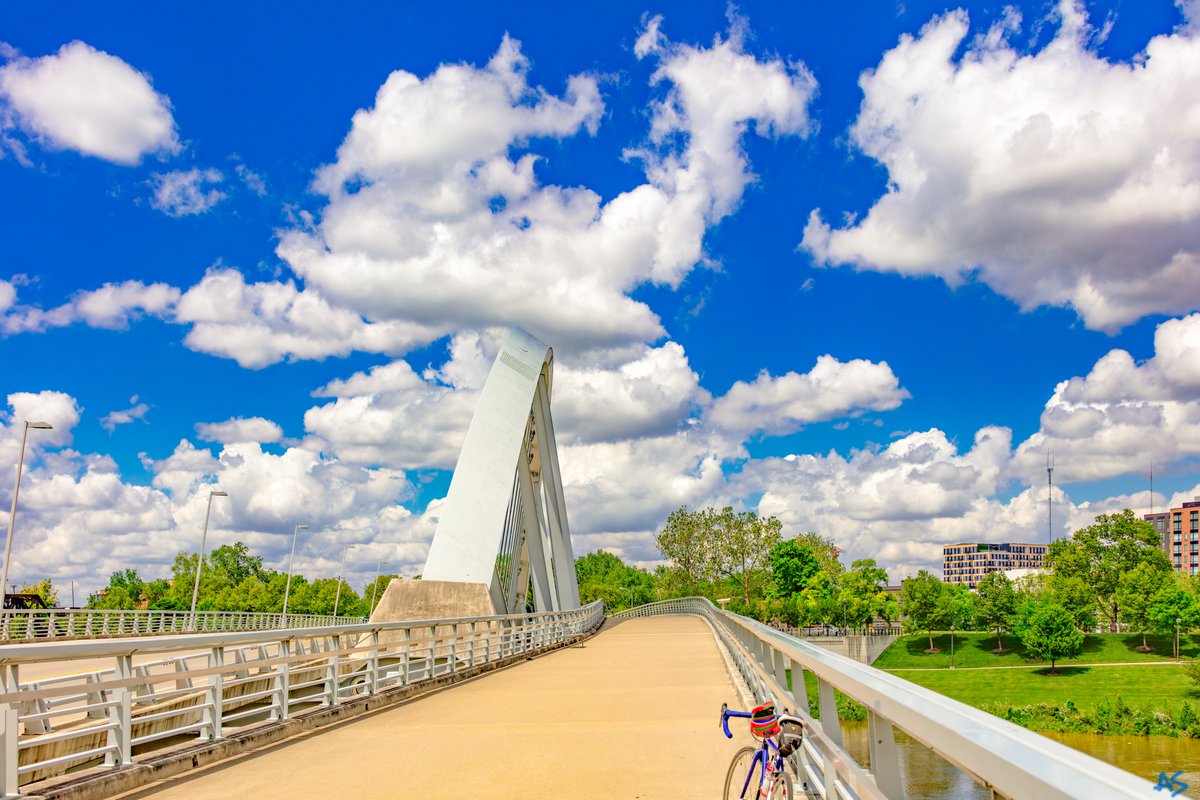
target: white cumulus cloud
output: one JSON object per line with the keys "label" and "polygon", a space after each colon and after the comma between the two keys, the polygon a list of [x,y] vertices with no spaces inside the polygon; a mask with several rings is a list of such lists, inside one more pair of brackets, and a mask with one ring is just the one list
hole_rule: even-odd
{"label": "white cumulus cloud", "polygon": [[910,396],[886,362],[876,362],[860,359],[843,362],[830,355],[821,355],[810,373],[789,372],[780,376],[772,376],[763,370],[753,382],[736,382],[727,393],[716,400],[706,416],[707,420],[727,431],[747,435],[758,433],[785,435],[799,430],[807,424],[845,417],[856,417],[867,411],[883,411],[895,409]]}
{"label": "white cumulus cloud", "polygon": [[16,57],[0,68],[0,99],[23,131],[50,148],[72,150],[121,164],[137,164],[146,154],[175,152],[179,147],[169,100],[154,90],[148,77],[117,57],[98,50],[79,40],[63,45],[57,53],[37,58]]}
{"label": "white cumulus cloud", "polygon": [[190,216],[204,213],[228,196],[215,186],[224,181],[224,173],[214,168],[193,168],[163,173],[156,173],[151,182],[153,193],[150,203],[154,208],[172,217]]}
{"label": "white cumulus cloud", "polygon": [[283,431],[277,423],[261,417],[252,417],[248,418],[236,417],[222,422],[210,423],[197,423],[194,428],[201,440],[218,442],[225,444],[244,442],[271,443],[280,441],[283,437]]}
{"label": "white cumulus cloud", "polygon": [[1085,12],[1080,0],[1059,0],[1061,24],[1053,40],[1037,52],[1023,53],[1010,43],[1012,15],[962,48],[968,32],[967,13],[958,10],[933,19],[916,37],[907,35],[859,80],[865,97],[850,134],[854,145],[888,169],[888,188],[861,220],[833,229],[814,210],[802,242],[818,261],[911,275],[936,275],[951,283],[977,278],[1027,309],[1041,305],[1072,306],[1089,327],[1111,331],[1151,313],[1182,314],[1200,308],[1200,122],[1190,110],[1200,78],[1200,40],[1187,28],[1151,39],[1142,56],[1128,63],[1106,60],[1093,49]]}

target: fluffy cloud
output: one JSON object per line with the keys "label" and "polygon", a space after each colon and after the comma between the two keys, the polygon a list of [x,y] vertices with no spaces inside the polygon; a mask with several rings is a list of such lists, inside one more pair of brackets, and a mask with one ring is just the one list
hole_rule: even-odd
{"label": "fluffy cloud", "polygon": [[106,329],[125,329],[132,320],[146,314],[162,317],[169,317],[180,294],[179,290],[166,284],[158,283],[146,285],[138,281],[106,284],[95,290],[78,292],[68,302],[47,311],[37,307],[18,304],[16,286],[0,279],[0,332],[7,334],[38,332],[82,322],[92,327]]}
{"label": "fluffy cloud", "polygon": [[554,408],[556,431],[564,443],[650,437],[667,434],[680,429],[697,409],[709,401],[709,393],[699,386],[699,376],[692,370],[683,348],[675,342],[668,342],[659,347],[640,347],[636,357],[613,366],[556,364]]}
{"label": "fluffy cloud", "polygon": [[705,419],[725,430],[745,436],[760,433],[783,435],[797,431],[807,424],[849,416],[856,417],[867,411],[883,411],[895,409],[910,396],[886,362],[877,363],[860,359],[842,362],[830,355],[821,355],[812,370],[805,374],[790,372],[775,378],[763,370],[753,383],[737,382],[713,404]]}
{"label": "fluffy cloud", "polygon": [[354,350],[381,353],[399,353],[437,335],[423,325],[399,321],[370,323],[354,312],[332,305],[317,291],[297,288],[294,283],[263,282],[248,284],[240,273],[231,269],[213,269],[196,285],[182,295],[175,310],[175,321],[193,326],[185,338],[185,344],[192,349],[232,358],[244,367],[259,368],[286,358],[320,359],[332,355],[344,355]]}
{"label": "fluffy cloud", "polygon": [[936,275],[952,283],[976,277],[1028,309],[1043,304],[1074,307],[1089,327],[1112,330],[1151,313],[1185,313],[1200,307],[1200,131],[1195,116],[1179,111],[1191,107],[1200,72],[1200,41],[1189,29],[1155,37],[1131,64],[1104,60],[1088,45],[1091,35],[1080,0],[1060,0],[1061,25],[1054,39],[1038,52],[1022,54],[1008,40],[1018,21],[1012,14],[960,51],[969,28],[966,12],[956,11],[934,19],[916,37],[906,36],[860,79],[865,99],[850,134],[855,145],[888,168],[888,189],[861,221],[833,230],[813,211],[802,243],[819,261],[912,275]]}
{"label": "fluffy cloud", "polygon": [[154,208],[172,217],[195,215],[206,212],[228,196],[214,186],[224,181],[224,174],[215,168],[202,169],[194,168],[188,170],[182,170],[155,174],[151,182],[153,193],[151,204]]}
{"label": "fluffy cloud", "polygon": [[[654,80],[665,88],[654,108],[647,146],[631,154],[645,163],[646,182],[605,201],[591,189],[540,184],[535,173],[538,140],[561,139],[596,129],[604,108],[595,76],[572,75],[560,96],[529,83],[529,64],[516,40],[505,38],[487,65],[445,64],[424,78],[397,70],[380,86],[373,107],[358,111],[334,161],[319,171],[313,187],[329,199],[317,223],[285,232],[277,252],[304,284],[255,284],[251,294],[274,297],[273,302],[245,297],[221,307],[220,314],[180,314],[180,322],[196,322],[188,346],[255,366],[286,358],[318,358],[359,350],[397,354],[457,331],[517,324],[564,349],[576,352],[636,349],[663,336],[659,317],[629,293],[646,282],[676,287],[704,257],[703,242],[707,229],[734,211],[752,175],[741,143],[750,127],[761,136],[806,135],[808,103],[816,86],[804,67],[749,55],[738,31],[706,48],[674,44],[657,35],[655,47],[638,51],[660,62]],[[292,297],[311,295],[325,314],[342,316],[327,336],[314,336],[300,316],[286,313]],[[208,279],[184,297],[213,293],[217,280]]]}
{"label": "fluffy cloud", "polygon": [[225,444],[245,442],[271,443],[281,441],[284,432],[276,422],[259,417],[243,418],[239,417],[216,423],[196,423],[195,428],[197,434],[202,440],[219,442]]}
{"label": "fluffy cloud", "polygon": [[100,421],[101,426],[113,434],[118,425],[128,424],[138,419],[143,419],[151,407],[147,404],[139,401],[138,395],[134,395],[130,399],[131,407],[123,410],[115,410],[104,416]]}
{"label": "fluffy cloud", "polygon": [[1158,326],[1155,336],[1156,355],[1139,366],[1127,351],[1114,349],[1100,359],[1088,374],[1059,383],[1042,413],[1040,430],[1019,446],[1012,470],[1015,477],[1027,480],[1044,468],[1047,452],[1054,451],[1056,477],[1064,481],[1089,480],[1143,472],[1152,460],[1160,464],[1191,457],[1200,447],[1200,315],[1195,313],[1185,318],[1166,321]]}
{"label": "fluffy cloud", "polygon": [[[347,464],[301,448],[288,448],[276,456],[249,442],[226,444],[216,455],[184,441],[165,459],[144,461],[153,478],[151,487],[124,483],[111,457],[77,453],[68,447],[82,411],[72,397],[56,392],[10,394],[10,413],[0,415],[0,458],[15,461],[24,419],[45,420],[55,425],[52,431],[32,431],[29,438],[11,575],[14,580],[34,580],[49,575],[60,585],[72,579],[89,591],[99,587],[110,572],[133,565],[149,575],[166,574],[176,551],[198,547],[208,491],[220,487],[230,496],[214,504],[209,537],[211,546],[242,540],[264,555],[268,565],[278,567],[285,562],[294,525],[303,522],[312,527],[296,558],[299,570],[326,576],[334,573],[344,544],[360,544],[347,570],[356,585],[373,577],[375,559],[386,558],[408,575],[420,570],[436,519],[437,503],[419,515],[397,504],[411,496],[412,488],[402,472]],[[0,488],[0,503],[7,512],[10,486]]]}
{"label": "fluffy cloud", "polygon": [[147,154],[176,151],[179,146],[168,99],[154,91],[147,76],[116,57],[77,41],[65,45],[55,54],[37,58],[15,58],[0,68],[0,99],[9,115],[28,134],[50,148],[68,149],[121,164],[136,164]]}

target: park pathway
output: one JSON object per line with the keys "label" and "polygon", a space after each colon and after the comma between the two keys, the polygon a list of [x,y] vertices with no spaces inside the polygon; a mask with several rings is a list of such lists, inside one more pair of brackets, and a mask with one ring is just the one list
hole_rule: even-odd
{"label": "park pathway", "polygon": [[717,726],[721,702],[737,705],[737,696],[708,625],[696,617],[654,617],[607,623],[597,636],[571,647],[422,698],[123,795],[127,798],[282,797],[292,800],[338,797],[362,799],[479,797],[520,799],[549,796],[653,800],[719,796],[730,758],[748,735],[730,742]]}

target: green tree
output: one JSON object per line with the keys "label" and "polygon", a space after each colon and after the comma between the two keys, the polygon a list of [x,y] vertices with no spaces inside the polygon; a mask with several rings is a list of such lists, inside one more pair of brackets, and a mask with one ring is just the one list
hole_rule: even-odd
{"label": "green tree", "polygon": [[1077,577],[1093,591],[1098,610],[1114,633],[1121,618],[1118,591],[1121,576],[1133,570],[1143,562],[1169,569],[1169,561],[1160,548],[1160,536],[1149,522],[1139,519],[1129,508],[1119,513],[1098,516],[1093,524],[1076,532],[1072,537],[1060,539],[1051,544],[1046,559],[1047,565],[1056,576]]}
{"label": "green tree", "polygon": [[1171,573],[1150,562],[1143,562],[1119,578],[1116,597],[1120,607],[1122,619],[1129,625],[1131,630],[1142,634],[1142,645],[1136,649],[1144,652],[1153,649],[1147,644],[1146,634],[1154,625],[1151,610],[1154,598],[1172,583]]}
{"label": "green tree", "polygon": [[769,558],[774,592],[778,597],[789,598],[802,592],[809,579],[822,568],[810,548],[793,540],[780,541],[771,549]]}
{"label": "green tree", "polygon": [[842,575],[838,592],[838,599],[842,605],[845,624],[852,627],[862,627],[868,625],[875,619],[891,620],[897,616],[898,609],[895,602],[886,591],[888,578],[886,570],[878,567],[874,559],[854,560],[850,570]]}
{"label": "green tree", "polygon": [[660,553],[671,562],[676,572],[676,580],[685,587],[688,594],[696,593],[696,587],[707,577],[711,545],[712,509],[690,511],[684,505],[670,514],[661,532],[657,535],[656,544]]}
{"label": "green tree", "polygon": [[903,581],[900,593],[900,604],[904,619],[903,624],[906,632],[924,632],[929,638],[929,649],[925,652],[938,652],[933,643],[932,631],[946,628],[949,623],[946,615],[949,607],[944,598],[947,588],[945,584],[926,570],[920,570],[917,576]]}
{"label": "green tree", "polygon": [[751,590],[763,587],[767,579],[766,571],[772,549],[780,542],[782,526],[776,517],[762,517],[751,511],[736,512],[732,507],[726,506],[717,514],[709,518],[715,523],[709,531],[712,574],[717,578],[727,578],[737,583],[743,595],[743,602],[750,603]]}
{"label": "green tree", "polygon": [[1148,613],[1151,631],[1161,635],[1172,635],[1178,630],[1185,633],[1200,625],[1200,598],[1192,590],[1191,579],[1181,574],[1177,573],[1171,576],[1171,580],[1152,598]]}
{"label": "green tree", "polygon": [[841,620],[841,606],[838,597],[838,587],[824,570],[820,570],[811,577],[801,594],[800,615],[803,624],[834,624]]}
{"label": "green tree", "polygon": [[206,568],[211,570],[230,584],[236,585],[251,577],[260,579],[264,577],[263,560],[261,556],[250,553],[248,546],[239,540],[231,545],[223,545],[215,548],[208,554]]}
{"label": "green tree", "polygon": [[603,600],[607,609],[618,610],[650,602],[655,598],[654,576],[644,570],[624,564],[619,557],[600,549],[576,559],[576,575],[582,603],[586,604],[598,599]]}
{"label": "green tree", "polygon": [[17,592],[23,594],[34,594],[39,596],[48,607],[56,607],[58,604],[58,595],[57,590],[52,584],[52,579],[48,577],[37,582],[22,585]]}
{"label": "green tree", "polygon": [[1049,576],[1045,582],[1045,595],[1061,605],[1070,613],[1079,628],[1085,632],[1095,631],[1098,625],[1096,596],[1094,591],[1080,578],[1075,576],[1064,576],[1055,574]]}
{"label": "green tree", "polygon": [[1042,601],[1034,608],[1020,634],[1022,642],[1030,654],[1036,658],[1051,661],[1050,675],[1056,674],[1055,667],[1057,659],[1075,657],[1080,652],[1083,642],[1083,634],[1076,625],[1074,619],[1066,609],[1052,601]]}
{"label": "green tree", "polygon": [[816,559],[821,569],[836,583],[845,569],[839,558],[840,550],[835,544],[833,539],[813,532],[805,532],[796,536],[791,540],[800,546],[807,547]]}
{"label": "green tree", "polygon": [[977,597],[976,608],[977,617],[981,626],[996,633],[997,637],[997,647],[994,652],[1003,652],[1002,633],[1007,630],[1011,630],[1012,621],[1017,609],[1018,597],[1012,583],[1002,571],[994,571],[986,574],[976,588]]}
{"label": "green tree", "polygon": [[109,586],[89,599],[89,608],[112,610],[128,610],[137,608],[136,602],[124,585]]}

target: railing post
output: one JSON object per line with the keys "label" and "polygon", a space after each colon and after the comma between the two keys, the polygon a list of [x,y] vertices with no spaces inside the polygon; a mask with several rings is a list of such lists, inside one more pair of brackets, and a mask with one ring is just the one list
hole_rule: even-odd
{"label": "railing post", "polygon": [[[220,739],[223,735],[223,672],[218,672],[209,676],[207,694],[207,703],[202,719],[209,731],[209,739]],[[211,648],[209,656],[209,668],[224,668],[224,649],[221,645]]]}
{"label": "railing post", "polygon": [[288,640],[283,640],[279,643],[278,656],[285,660],[276,666],[274,678],[275,699],[271,717],[274,720],[280,721],[288,719],[290,715],[290,677],[291,665],[290,658],[292,654],[292,642]]}
{"label": "railing post", "polygon": [[437,626],[429,626],[429,635],[430,639],[428,651],[428,658],[426,674],[426,678],[432,678],[436,670],[436,660]]}
{"label": "railing post", "polygon": [[401,643],[401,662],[400,667],[401,680],[400,685],[407,686],[410,682],[410,668],[411,628],[406,627],[402,630]]}
{"label": "railing post", "polygon": [[877,715],[874,711],[868,711],[870,743],[870,766],[877,785],[889,800],[904,800],[905,794],[899,763],[899,753],[895,743],[893,728],[890,721]]}
{"label": "railing post", "polygon": [[366,679],[368,695],[376,695],[379,691],[379,651],[380,641],[379,630],[377,629],[370,632],[369,644],[370,650],[367,660],[367,672]]}
{"label": "railing post", "polygon": [[[110,749],[105,756],[105,765],[119,767],[132,763],[131,754],[131,735],[132,715],[129,687],[122,686],[114,689],[110,695],[114,705],[109,711],[110,726],[107,736],[107,744]],[[133,677],[132,656],[116,656],[115,673],[118,680],[128,680]]]}
{"label": "railing post", "polygon": [[821,726],[826,735],[837,747],[842,748],[843,743],[834,690],[833,686],[818,676],[818,697]]}
{"label": "railing post", "polygon": [[468,662],[468,667],[474,667],[475,663],[476,635],[476,622],[472,621],[469,625],[469,639]]}
{"label": "railing post", "polygon": [[330,654],[326,660],[326,688],[327,698],[324,705],[336,705],[340,703],[339,679],[340,663],[340,656],[336,653],[340,648],[341,636],[328,637],[327,642],[330,646]]}
{"label": "railing post", "polygon": [[7,704],[0,704],[0,714],[2,725],[0,732],[0,773],[3,780],[4,798],[17,798],[19,793],[19,781],[18,764],[19,760],[18,719],[18,711]]}

